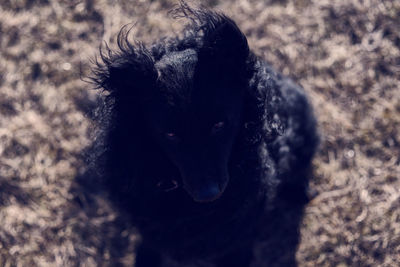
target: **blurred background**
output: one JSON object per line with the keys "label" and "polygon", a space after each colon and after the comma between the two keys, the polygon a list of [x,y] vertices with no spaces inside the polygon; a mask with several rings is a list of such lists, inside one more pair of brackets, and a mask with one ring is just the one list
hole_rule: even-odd
{"label": "blurred background", "polygon": [[[84,170],[83,149],[91,143],[92,113],[96,99],[96,92],[79,77],[89,74],[92,60],[103,40],[115,48],[116,34],[123,25],[134,22],[133,37],[148,43],[163,36],[179,33],[183,21],[173,21],[167,13],[178,2],[173,0],[85,0],[0,0],[0,266],[132,266],[134,259],[134,247],[137,237],[134,230],[116,216],[105,198],[100,197],[88,204],[74,183],[75,176]],[[307,207],[301,229],[301,242],[296,256],[300,266],[400,266],[400,1],[396,0],[223,0],[209,0],[196,2],[230,15],[247,35],[252,49],[276,68],[302,85],[310,96],[318,118],[322,141],[318,154],[314,161],[315,173],[311,181],[311,188],[316,195]]]}

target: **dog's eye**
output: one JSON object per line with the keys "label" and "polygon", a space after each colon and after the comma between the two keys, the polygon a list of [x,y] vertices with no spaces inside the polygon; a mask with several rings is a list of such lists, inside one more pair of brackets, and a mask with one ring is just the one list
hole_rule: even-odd
{"label": "dog's eye", "polygon": [[225,126],[225,122],[221,121],[216,123],[215,123],[212,128],[211,130],[211,134],[216,134],[222,131],[223,130]]}
{"label": "dog's eye", "polygon": [[178,136],[174,133],[173,132],[169,132],[165,134],[165,136],[168,140],[173,141],[177,141],[179,140]]}

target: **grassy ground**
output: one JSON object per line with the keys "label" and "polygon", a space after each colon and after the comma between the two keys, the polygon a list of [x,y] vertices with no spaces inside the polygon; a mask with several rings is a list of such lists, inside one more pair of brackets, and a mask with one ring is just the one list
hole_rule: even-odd
{"label": "grassy ground", "polygon": [[[299,266],[400,266],[400,18],[400,2],[396,0],[379,1],[375,0],[264,0],[202,0],[204,5],[224,11],[234,18],[248,37],[251,47],[279,70],[292,77],[307,90],[315,107],[323,140],[315,162],[315,174],[312,180],[312,188],[317,194],[307,208],[301,232],[302,239],[297,255]],[[88,73],[90,60],[103,40],[115,45],[115,36],[121,26],[130,22],[136,22],[135,37],[148,42],[168,33],[178,32],[181,23],[168,19],[167,12],[176,2],[171,0],[148,1],[66,0],[1,0],[0,8],[0,266],[103,266],[120,264],[130,266],[134,259],[133,246],[136,240],[135,232],[117,218],[105,200],[100,198],[93,203],[86,203],[79,192],[74,189],[73,179],[82,169],[81,151],[90,144],[91,116],[85,116],[91,109],[95,93],[80,78],[80,72]]]}

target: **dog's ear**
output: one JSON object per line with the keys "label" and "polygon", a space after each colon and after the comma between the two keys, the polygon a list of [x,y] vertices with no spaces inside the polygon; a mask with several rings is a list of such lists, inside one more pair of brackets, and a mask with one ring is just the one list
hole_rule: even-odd
{"label": "dog's ear", "polygon": [[135,97],[146,93],[146,91],[154,85],[157,79],[157,72],[154,65],[154,61],[149,51],[140,43],[131,44],[128,40],[129,31],[127,31],[123,27],[118,36],[118,43],[119,51],[117,52],[112,51],[107,45],[103,48],[100,48],[100,60],[96,59],[95,64],[95,68],[93,68],[91,80],[95,84],[96,88],[104,90],[120,99]]}
{"label": "dog's ear", "polygon": [[148,89],[153,86],[157,78],[157,76],[152,59],[148,56],[144,54],[127,57],[123,56],[118,59],[113,61],[108,67],[108,78],[105,80],[106,84],[102,87],[115,95],[119,95],[124,97],[135,96],[145,94]]}
{"label": "dog's ear", "polygon": [[179,7],[171,12],[175,18],[183,17],[189,19],[191,23],[188,28],[192,32],[202,32],[202,46],[200,50],[200,57],[208,58],[227,63],[240,63],[246,60],[249,55],[249,49],[246,37],[244,35],[233,20],[221,13],[202,8],[193,8],[183,0],[179,0]]}
{"label": "dog's ear", "polygon": [[223,60],[224,62],[231,61],[234,63],[239,63],[245,61],[249,54],[249,48],[247,40],[234,21],[222,14],[215,13],[209,13],[207,22],[203,26],[204,37],[203,38],[203,49],[205,53],[209,53],[209,56],[212,57]]}
{"label": "dog's ear", "polygon": [[249,78],[246,61],[249,57],[249,48],[246,37],[244,35],[233,20],[222,14],[211,11],[199,11],[201,15],[197,15],[199,19],[199,23],[198,24],[202,32],[202,44],[199,50],[198,63],[197,71],[200,76],[207,74],[213,76],[217,80],[245,80]]}

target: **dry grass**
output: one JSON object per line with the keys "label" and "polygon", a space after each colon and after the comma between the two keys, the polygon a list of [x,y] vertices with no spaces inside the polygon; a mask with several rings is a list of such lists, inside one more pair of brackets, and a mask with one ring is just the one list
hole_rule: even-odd
{"label": "dry grass", "polygon": [[[312,180],[312,188],[317,194],[307,208],[301,232],[302,238],[297,257],[300,266],[400,266],[400,8],[400,1],[358,0],[341,1],[337,0],[257,0],[207,0],[204,4],[223,11],[232,16],[247,35],[252,48],[282,72],[292,77],[307,90],[315,107],[323,140],[315,162],[315,176]],[[89,205],[74,188],[73,179],[82,169],[81,151],[90,144],[90,116],[83,115],[91,110],[95,95],[89,85],[80,80],[80,69],[87,73],[89,59],[94,56],[102,40],[113,43],[120,26],[136,20],[135,32],[138,38],[147,41],[169,32],[179,32],[180,24],[167,19],[167,11],[175,2],[167,0],[149,1],[63,0],[2,0],[0,6],[0,266],[85,266],[114,265],[119,262],[127,266],[134,260],[133,245],[136,239],[134,231],[117,219],[105,200],[100,198]]]}

